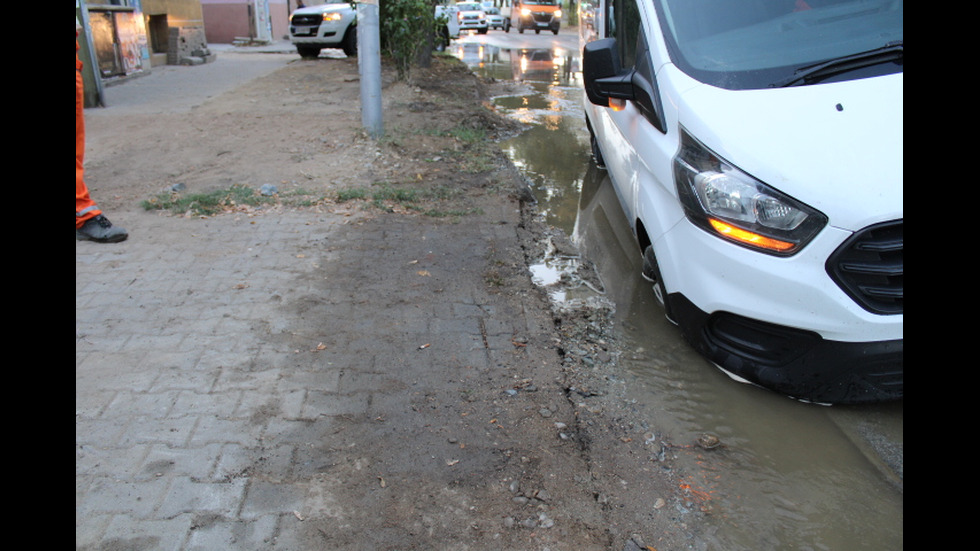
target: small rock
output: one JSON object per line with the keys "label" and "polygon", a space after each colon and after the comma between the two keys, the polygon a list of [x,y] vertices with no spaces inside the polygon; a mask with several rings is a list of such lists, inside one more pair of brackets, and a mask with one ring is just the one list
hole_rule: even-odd
{"label": "small rock", "polygon": [[539,514],[539,526],[542,528],[550,528],[554,526],[555,522],[543,513]]}
{"label": "small rock", "polygon": [[710,434],[705,433],[698,437],[697,442],[699,446],[706,450],[710,450],[716,448],[721,444],[720,440],[717,436]]}
{"label": "small rock", "polygon": [[642,551],[648,549],[639,535],[634,534],[624,547],[623,551]]}
{"label": "small rock", "polygon": [[277,194],[278,190],[276,186],[272,184],[263,184],[260,189],[260,194],[264,196],[271,196]]}

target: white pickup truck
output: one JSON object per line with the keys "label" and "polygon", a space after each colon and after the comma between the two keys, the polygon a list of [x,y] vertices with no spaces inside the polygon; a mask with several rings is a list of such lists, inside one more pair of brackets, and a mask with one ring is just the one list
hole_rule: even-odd
{"label": "white pickup truck", "polygon": [[[299,54],[304,58],[317,58],[322,48],[340,48],[347,56],[355,56],[357,51],[356,22],[356,4],[348,0],[327,0],[324,4],[297,9],[290,17],[289,35],[291,43],[295,45]],[[438,5],[434,8],[436,19],[443,18],[445,23],[440,39],[437,43],[438,50],[447,47],[450,40],[459,36],[459,25],[456,15],[456,7]]]}

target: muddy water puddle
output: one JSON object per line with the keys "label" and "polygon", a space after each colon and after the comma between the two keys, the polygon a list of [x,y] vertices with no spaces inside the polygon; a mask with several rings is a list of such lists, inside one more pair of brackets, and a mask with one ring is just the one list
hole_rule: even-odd
{"label": "muddy water puddle", "polygon": [[[577,256],[554,250],[531,267],[531,275],[557,302],[601,294],[616,304],[615,333],[627,352],[620,360],[618,377],[628,390],[630,404],[665,446],[679,470],[690,475],[683,481],[690,500],[676,505],[678,516],[704,514],[712,528],[702,541],[692,543],[692,549],[719,550],[894,550],[903,548],[903,403],[856,407],[826,407],[800,403],[751,386],[735,382],[695,353],[666,319],[648,284],[640,276],[640,262],[627,225],[605,173],[591,164],[577,59],[564,52],[501,48],[482,44],[458,44],[454,53],[482,76],[525,82],[528,94],[495,98],[496,109],[533,126],[528,131],[500,145],[531,183],[542,218],[571,237],[579,249]],[[584,258],[597,264],[603,289],[585,284],[566,284]],[[721,443],[709,451],[696,444],[706,434]]]}

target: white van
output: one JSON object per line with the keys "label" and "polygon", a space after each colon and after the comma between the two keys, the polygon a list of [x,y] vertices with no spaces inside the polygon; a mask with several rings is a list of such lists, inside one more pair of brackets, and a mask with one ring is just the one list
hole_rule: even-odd
{"label": "white van", "polygon": [[668,316],[703,355],[733,377],[803,400],[826,403],[862,403],[903,398],[903,0],[600,0],[591,16],[583,57],[586,117],[596,162],[605,167],[634,234],[644,270]]}
{"label": "white van", "polygon": [[[349,0],[327,0],[322,4],[297,9],[290,16],[289,36],[291,43],[295,45],[301,57],[315,59],[323,48],[339,48],[348,56],[355,56],[357,52],[357,3]],[[455,7],[436,4],[434,13],[436,20],[442,23],[438,32],[437,49],[442,51],[449,46],[449,40],[459,38],[459,25]]]}
{"label": "white van", "polygon": [[348,0],[328,0],[324,3],[315,6],[300,8],[293,12],[290,17],[289,35],[291,43],[295,45],[299,54],[304,58],[317,58],[322,48],[340,48],[347,56],[355,56],[357,51],[356,18],[356,6]]}

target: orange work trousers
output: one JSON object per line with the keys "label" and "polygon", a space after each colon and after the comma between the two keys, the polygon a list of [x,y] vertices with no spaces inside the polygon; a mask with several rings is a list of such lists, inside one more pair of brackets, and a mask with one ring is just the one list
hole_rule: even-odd
{"label": "orange work trousers", "polygon": [[101,213],[94,201],[90,197],[89,192],[84,180],[84,166],[83,168],[85,145],[84,110],[84,87],[82,77],[82,63],[78,57],[79,46],[76,37],[76,229],[80,228],[86,221]]}

